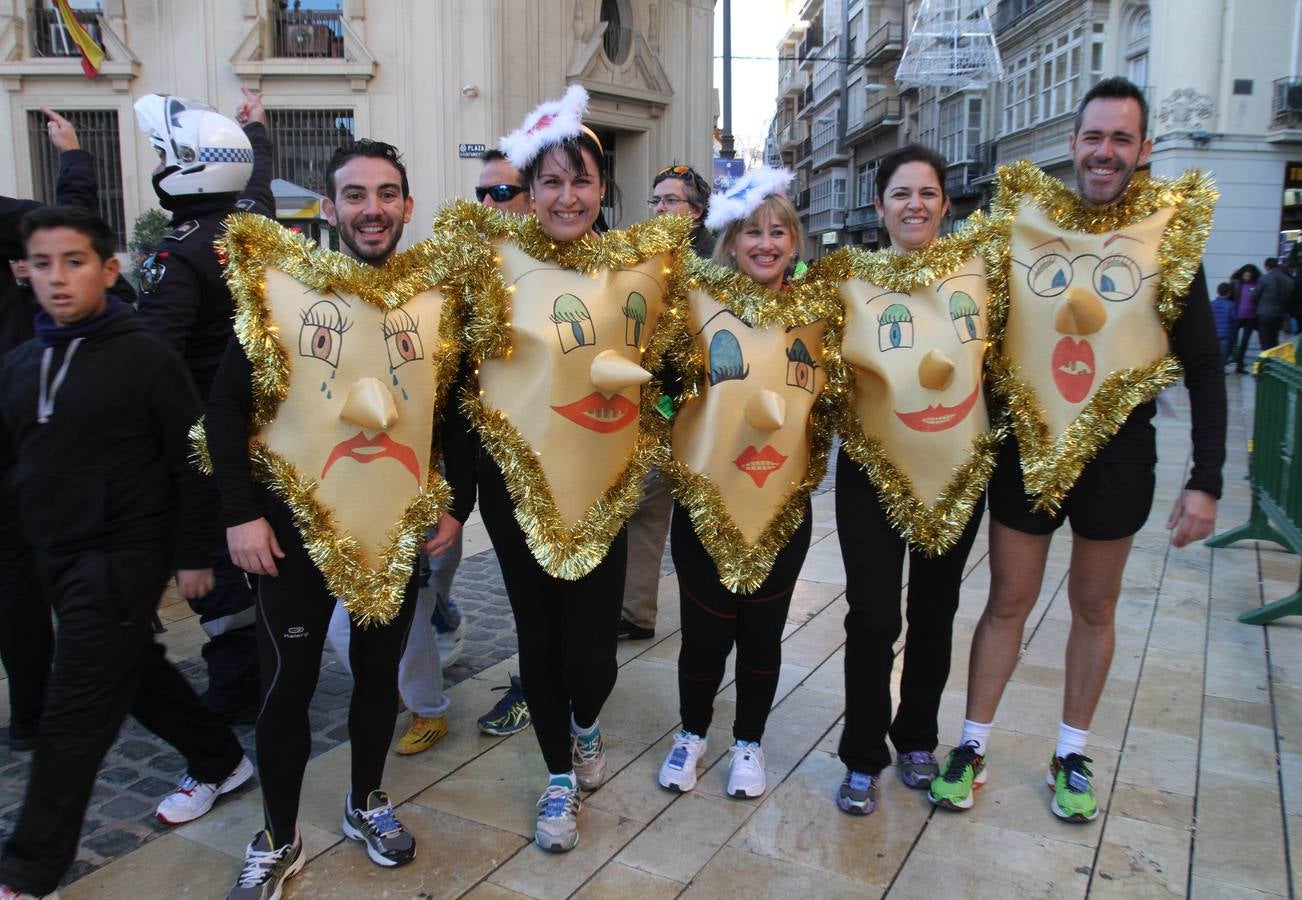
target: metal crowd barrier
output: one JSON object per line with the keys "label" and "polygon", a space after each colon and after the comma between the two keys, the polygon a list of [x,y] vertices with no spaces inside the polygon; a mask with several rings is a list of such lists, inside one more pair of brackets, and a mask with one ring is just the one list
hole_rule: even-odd
{"label": "metal crowd barrier", "polygon": [[[1222,548],[1244,540],[1265,540],[1274,542],[1297,554],[1302,554],[1302,336],[1293,344],[1294,363],[1280,358],[1260,359],[1257,372],[1256,404],[1249,471],[1253,507],[1248,522],[1206,542],[1209,547]],[[1239,616],[1239,622],[1263,626],[1284,616],[1302,614],[1302,578],[1300,574],[1299,590],[1288,596]]]}

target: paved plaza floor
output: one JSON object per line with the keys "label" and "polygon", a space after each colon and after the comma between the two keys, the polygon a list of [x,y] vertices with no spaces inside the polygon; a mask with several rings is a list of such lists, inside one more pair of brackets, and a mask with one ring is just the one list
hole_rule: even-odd
{"label": "paved plaza floor", "polygon": [[[770,789],[757,801],[735,801],[724,794],[734,693],[729,680],[718,697],[707,768],[691,794],[663,792],[654,779],[677,727],[678,602],[673,575],[661,579],[661,617],[654,640],[620,644],[618,683],[600,718],[612,766],[606,784],[586,799],[579,817],[581,843],[567,855],[546,854],[531,843],[535,802],[547,776],[531,730],[503,740],[480,735],[474,725],[517,664],[500,632],[505,608],[489,543],[476,517],[468,527],[463,583],[474,651],[453,673],[451,735],[422,756],[389,758],[385,786],[420,846],[416,861],[400,870],[380,870],[339,830],[350,753],[339,712],[348,681],[329,661],[314,714],[314,756],[308,767],[300,820],[310,864],[284,892],[290,898],[565,897],[873,897],[1290,896],[1302,883],[1302,617],[1261,628],[1239,624],[1237,614],[1297,590],[1299,559],[1271,545],[1171,549],[1164,524],[1188,464],[1188,410],[1183,389],[1168,392],[1157,421],[1160,459],[1156,507],[1131,556],[1118,611],[1116,656],[1089,741],[1103,813],[1092,824],[1068,825],[1052,816],[1044,776],[1058,728],[1067,626],[1068,539],[1056,539],[1041,597],[1026,628],[1024,652],[1003,699],[990,745],[990,779],[967,814],[939,811],[887,771],[877,813],[862,819],[840,813],[832,799],[844,771],[835,754],[843,709],[844,576],[831,491],[814,499],[814,538],[785,630],[781,684],[763,743]],[[152,805],[176,772],[176,763],[134,727],[125,731],[98,789],[74,879],[60,890],[64,899],[223,897],[263,816],[257,784],[225,799],[198,822],[170,830],[149,824]],[[955,628],[952,676],[940,710],[942,753],[960,734],[970,637],[987,595],[988,563],[984,528],[971,556]],[[1218,531],[1245,522],[1249,508],[1246,465],[1254,382],[1230,375],[1229,459]],[[199,679],[202,633],[184,605],[171,601],[162,609],[171,653]],[[26,756],[0,759],[0,828],[7,830],[19,802]]]}

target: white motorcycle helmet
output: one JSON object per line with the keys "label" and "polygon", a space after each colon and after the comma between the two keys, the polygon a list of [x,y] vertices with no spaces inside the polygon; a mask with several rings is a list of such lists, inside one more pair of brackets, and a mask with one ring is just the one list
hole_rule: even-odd
{"label": "white motorcycle helmet", "polygon": [[250,141],[238,124],[204,103],[174,96],[148,94],[134,104],[139,129],[149,135],[149,141],[159,156],[163,168],[154,173],[153,182],[159,197],[233,193],[243,190],[252,174],[254,157]]}

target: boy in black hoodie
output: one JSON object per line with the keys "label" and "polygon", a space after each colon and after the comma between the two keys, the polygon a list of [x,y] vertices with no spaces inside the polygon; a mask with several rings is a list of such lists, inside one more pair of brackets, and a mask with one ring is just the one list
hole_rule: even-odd
{"label": "boy in black hoodie", "polygon": [[215,720],[153,639],[150,619],[174,565],[180,593],[193,597],[211,588],[207,532],[189,526],[207,519],[188,507],[196,496],[187,462],[187,432],[202,408],[181,359],[139,325],[131,308],[107,293],[119,274],[111,230],[93,212],[70,207],[48,207],[28,213],[21,226],[33,288],[43,312],[36,319],[36,338],[11,351],[0,365],[0,468],[18,493],[21,522],[35,553],[38,573],[58,620],[55,656],[22,812],[0,858],[0,897],[51,893],[75,857],[81,825],[100,764],[129,712],[187,757],[187,776],[159,808],[159,818],[176,824],[208,811],[216,797],[246,782],[253,770],[230,729]]}

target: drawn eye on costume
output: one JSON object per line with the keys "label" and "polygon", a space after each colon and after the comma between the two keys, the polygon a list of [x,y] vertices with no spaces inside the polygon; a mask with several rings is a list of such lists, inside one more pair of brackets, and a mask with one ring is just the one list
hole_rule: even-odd
{"label": "drawn eye on costume", "polygon": [[1110,302],[1121,302],[1131,299],[1139,290],[1144,280],[1139,266],[1132,258],[1118,254],[1105,257],[1096,265],[1093,275],[1093,286],[1099,297]]}
{"label": "drawn eye on costume", "polygon": [[949,303],[950,314],[957,336],[961,343],[984,339],[985,335],[980,311],[976,303],[968,293],[961,291],[956,291],[951,297]]}
{"label": "drawn eye on costume", "polygon": [[395,309],[386,314],[382,327],[391,370],[395,371],[408,363],[424,358],[423,347],[417,330],[419,322],[403,309]]}
{"label": "drawn eye on costume", "polygon": [[819,366],[813,359],[802,339],[797,338],[786,353],[788,361],[786,383],[791,386],[798,387],[812,394],[815,389],[815,373]]}
{"label": "drawn eye on costume", "polygon": [[642,330],[647,318],[647,304],[644,296],[638,292],[630,292],[625,305],[622,310],[626,318],[626,346],[641,348]]}
{"label": "drawn eye on costume", "polygon": [[344,319],[337,306],[329,300],[320,300],[300,313],[301,325],[299,339],[299,352],[301,356],[318,359],[334,368],[338,366],[344,334],[353,324]]}
{"label": "drawn eye on costume", "polygon": [[749,366],[745,364],[740,344],[735,336],[729,330],[720,330],[711,337],[709,348],[709,370],[708,377],[711,387],[724,381],[745,379],[749,373]]}
{"label": "drawn eye on costume", "polygon": [[1028,269],[1027,279],[1028,287],[1037,295],[1046,298],[1056,297],[1065,292],[1072,279],[1072,262],[1059,253],[1049,253],[1036,260]]}
{"label": "drawn eye on costume", "polygon": [[580,347],[593,345],[595,341],[595,327],[590,313],[585,304],[574,294],[565,294],[558,297],[554,303],[553,313],[550,318],[556,326],[559,341],[563,354]]}
{"label": "drawn eye on costume", "polygon": [[892,303],[879,315],[879,347],[882,352],[903,348],[913,347],[914,331],[913,317],[907,306],[899,303]]}

